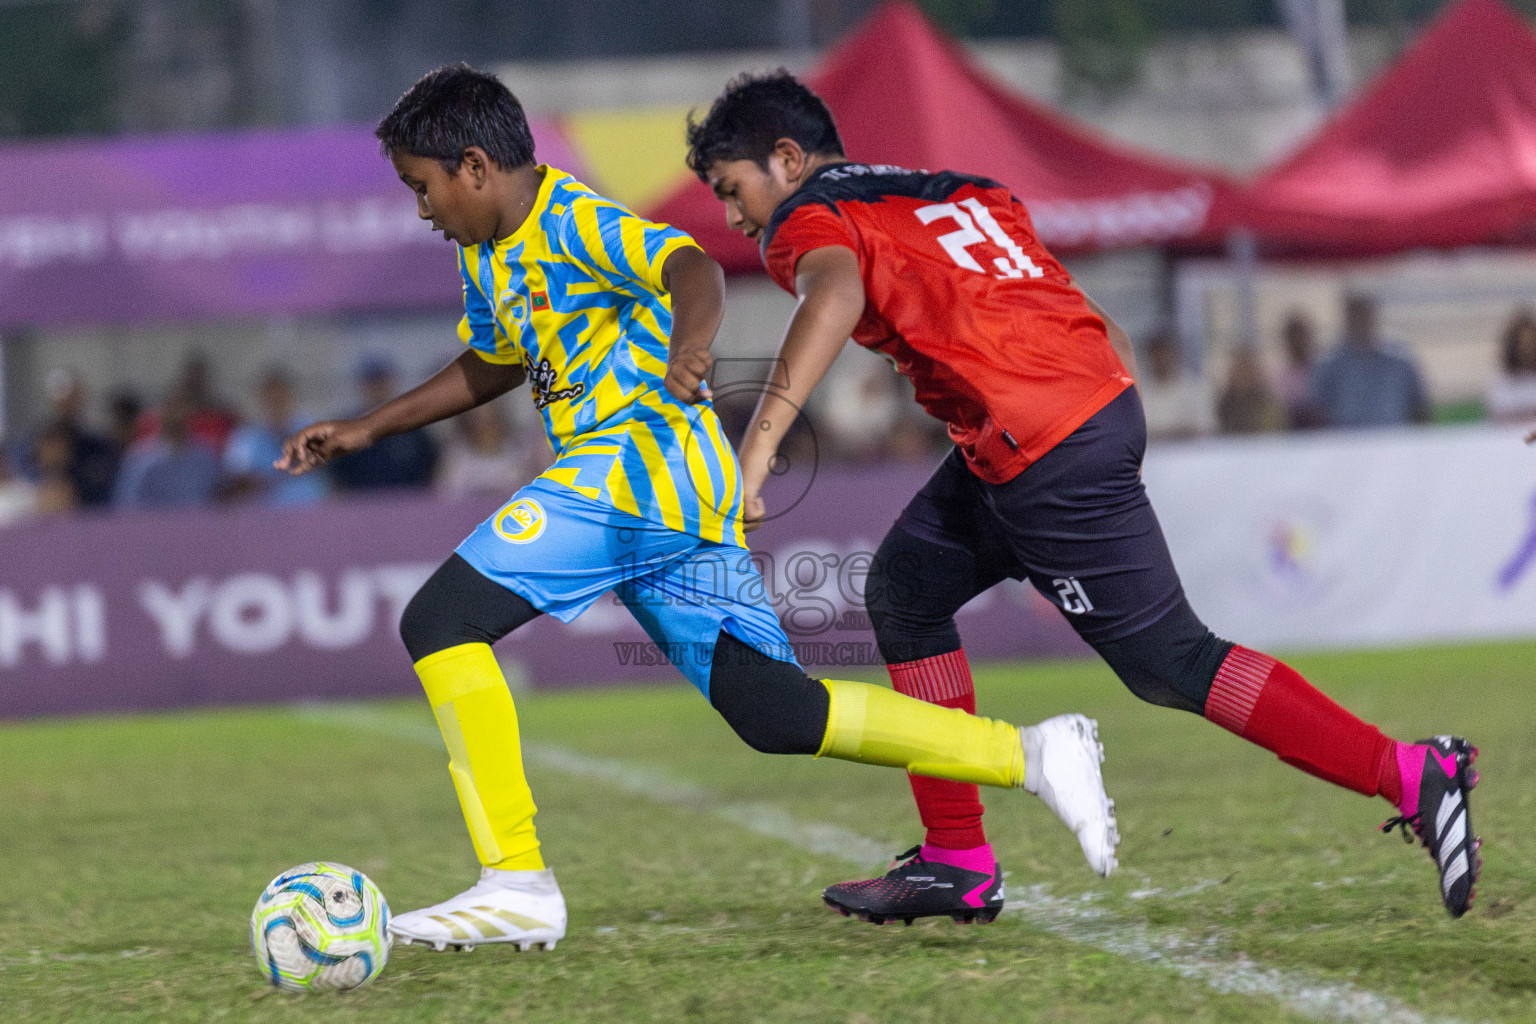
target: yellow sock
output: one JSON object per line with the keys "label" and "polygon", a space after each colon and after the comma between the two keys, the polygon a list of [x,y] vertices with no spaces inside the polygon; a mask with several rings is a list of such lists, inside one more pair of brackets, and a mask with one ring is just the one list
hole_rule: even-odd
{"label": "yellow sock", "polygon": [[510,692],[488,644],[470,642],[440,651],[416,662],[414,666],[429,699],[450,756],[449,767],[478,858],[484,866],[506,870],[542,870],[544,866],[533,821],[536,810],[522,767],[517,715]]}
{"label": "yellow sock", "polygon": [[905,768],[910,773],[990,786],[1015,787],[1023,785],[1025,760],[1018,729],[1008,723],[930,704],[879,686],[841,680],[823,680],[831,698],[826,735],[817,756],[830,756],[857,762]]}

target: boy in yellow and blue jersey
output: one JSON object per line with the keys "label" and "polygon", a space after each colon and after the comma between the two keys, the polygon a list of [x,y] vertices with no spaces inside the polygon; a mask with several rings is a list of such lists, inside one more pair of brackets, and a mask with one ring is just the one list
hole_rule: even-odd
{"label": "boy in yellow and blue jersey", "polygon": [[[424,383],[357,419],[318,423],[288,438],[279,467],[298,474],[391,435],[450,417],[528,382],[556,456],[554,464],[477,528],[423,586],[402,615],[401,632],[450,752],[449,768],[482,870],[480,883],[447,901],[391,919],[394,937],[442,948],[500,941],[551,948],[565,933],[565,903],[536,838],[534,804],[522,769],[515,707],[489,645],[542,613],[568,622],[612,589],[663,650],[700,652],[677,665],[747,743],[764,752],[823,755],[1037,793],[1070,825],[1097,871],[1109,873],[1117,835],[1098,769],[1099,748],[1089,720],[1065,715],[1023,730],[860,683],[810,679],[796,663],[743,542],[739,468],[715,415],[705,380],[724,302],[721,269],[681,231],[645,220],[551,167],[534,164],[532,137],[520,104],[498,80],[458,64],[430,72],[406,93],[376,131],[397,173],[417,195],[419,215],[459,245],[466,309],[458,331],[468,350]],[[1001,907],[1001,881],[980,886],[962,918],[990,920]]]}

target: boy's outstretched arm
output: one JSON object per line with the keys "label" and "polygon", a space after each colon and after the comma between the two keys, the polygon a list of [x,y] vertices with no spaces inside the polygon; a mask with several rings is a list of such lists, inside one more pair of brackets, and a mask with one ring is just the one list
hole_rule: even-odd
{"label": "boy's outstretched arm", "polygon": [[866,299],[856,254],[843,246],[829,246],[807,251],[796,264],[796,290],[799,300],[779,352],[778,379],[767,384],[741,446],[740,458],[743,474],[745,530],[751,531],[759,526],[766,511],[760,494],[781,441],[854,330],[864,311]]}
{"label": "boy's outstretched arm", "polygon": [[707,376],[712,366],[711,346],[723,317],[724,299],[724,276],[720,266],[699,248],[690,245],[678,249],[668,256],[662,270],[663,285],[671,295],[673,319],[665,384],[671,394],[682,401],[696,402],[709,395]]}
{"label": "boy's outstretched arm", "polygon": [[307,427],[285,440],[282,455],[273,465],[295,476],[321,466],[336,457],[367,448],[380,439],[419,428],[463,412],[498,397],[524,383],[525,371],[521,365],[490,363],[471,350],[462,353],[425,382],[360,417],[352,419],[325,421]]}

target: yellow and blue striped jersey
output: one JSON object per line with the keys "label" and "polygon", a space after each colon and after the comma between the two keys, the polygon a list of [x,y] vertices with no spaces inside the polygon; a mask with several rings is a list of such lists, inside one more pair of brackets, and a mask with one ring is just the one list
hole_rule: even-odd
{"label": "yellow and blue striped jersey", "polygon": [[676,249],[697,244],[684,232],[644,219],[547,165],[534,208],[511,236],[460,250],[465,310],[459,337],[487,361],[522,365],[557,459],[541,476],[618,509],[710,541],[743,545],[739,472],[735,456],[708,399],[692,406],[673,397],[664,386],[672,318],[670,297],[662,282],[663,264]]}

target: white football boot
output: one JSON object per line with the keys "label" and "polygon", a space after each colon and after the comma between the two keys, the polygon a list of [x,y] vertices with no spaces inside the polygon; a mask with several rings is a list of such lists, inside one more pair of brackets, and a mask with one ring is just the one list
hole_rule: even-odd
{"label": "white football boot", "polygon": [[1119,840],[1113,801],[1106,794],[1099,765],[1104,757],[1095,721],[1079,714],[1063,714],[1019,730],[1025,754],[1025,789],[1039,796],[1076,835],[1090,867],[1099,875],[1108,877],[1117,865],[1115,850]]}
{"label": "white football boot", "polygon": [[452,947],[468,951],[483,943],[513,943],[521,952],[537,946],[550,951],[565,934],[567,914],[562,894],[552,869],[509,871],[482,868],[481,880],[468,890],[441,903],[392,917],[388,930],[395,941],[405,946],[417,941],[439,951]]}

